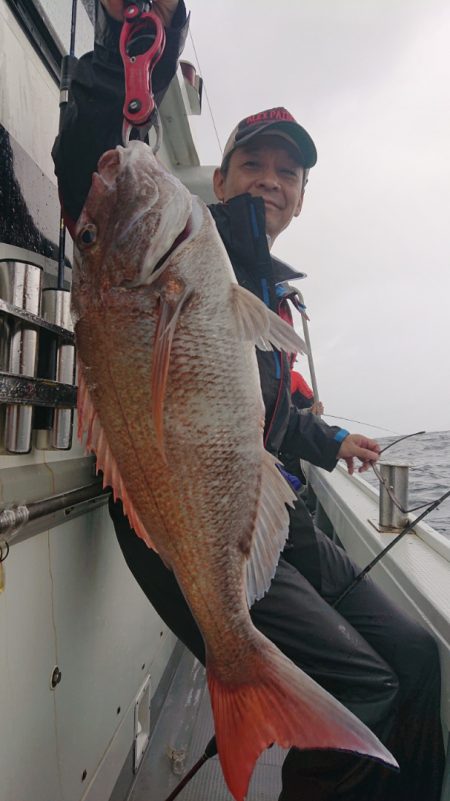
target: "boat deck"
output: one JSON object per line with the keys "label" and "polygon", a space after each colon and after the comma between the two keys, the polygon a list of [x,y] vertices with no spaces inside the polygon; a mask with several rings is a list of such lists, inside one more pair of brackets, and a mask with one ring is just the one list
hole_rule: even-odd
{"label": "boat deck", "polygon": [[[163,706],[153,729],[149,745],[129,797],[129,801],[165,801],[183,777],[200,758],[213,734],[213,725],[204,667],[184,648]],[[281,768],[286,752],[275,746],[263,752],[257,764],[251,780],[247,801],[276,801],[281,790]],[[179,794],[180,801],[233,801],[224,781],[217,755],[208,760]]]}

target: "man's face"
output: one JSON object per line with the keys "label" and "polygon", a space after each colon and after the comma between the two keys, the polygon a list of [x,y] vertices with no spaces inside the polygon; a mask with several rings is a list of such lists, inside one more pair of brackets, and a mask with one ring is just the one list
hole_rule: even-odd
{"label": "man's face", "polygon": [[237,148],[231,155],[226,176],[217,168],[214,175],[214,191],[219,200],[225,202],[238,195],[246,193],[263,198],[265,204],[266,230],[272,241],[288,226],[292,219],[300,214],[303,198],[303,189],[304,169],[299,163],[296,148],[286,140],[274,134],[257,136],[246,145]]}

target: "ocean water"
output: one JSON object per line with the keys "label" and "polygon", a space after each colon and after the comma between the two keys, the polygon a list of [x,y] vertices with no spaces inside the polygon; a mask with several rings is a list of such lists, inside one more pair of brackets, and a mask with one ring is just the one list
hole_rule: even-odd
{"label": "ocean water", "polygon": [[[381,457],[381,461],[406,462],[411,465],[409,476],[409,509],[427,501],[432,502],[450,489],[450,431],[443,432],[430,432],[407,439],[391,447]],[[437,508],[428,514],[423,521],[450,538],[450,497]],[[372,485],[379,487],[379,482],[371,469],[361,476]],[[382,449],[399,437],[377,438]],[[413,513],[416,517],[424,510],[420,509]]]}

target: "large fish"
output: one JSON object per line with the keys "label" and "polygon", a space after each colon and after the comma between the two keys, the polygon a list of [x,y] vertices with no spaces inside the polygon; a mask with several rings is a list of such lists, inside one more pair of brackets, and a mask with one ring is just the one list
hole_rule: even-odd
{"label": "large fish", "polygon": [[95,453],[105,481],[121,499],[134,530],[171,567],[201,630],[206,646],[207,673],[219,754],[225,780],[236,801],[245,797],[253,767],[261,751],[275,741],[283,747],[343,749],[358,752],[395,765],[392,756],[362,723],[289,660],[253,626],[247,607],[267,591],[288,532],[288,510],[295,496],[263,445],[264,411],[254,346],[298,351],[304,345],[294,331],[251,294],[237,284],[225,250],[207,208],[164,169],[144,143],[134,141],[125,149],[121,147],[102,156],[77,228],[73,304],[79,363],[79,421],[81,434],[87,431],[87,447]]}

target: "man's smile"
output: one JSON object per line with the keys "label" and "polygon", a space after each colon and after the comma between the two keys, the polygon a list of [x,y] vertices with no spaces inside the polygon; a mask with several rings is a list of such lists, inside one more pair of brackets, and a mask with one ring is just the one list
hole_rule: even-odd
{"label": "man's smile", "polygon": [[280,211],[282,207],[274,202],[273,200],[262,197],[263,200],[265,205],[276,209]]}

